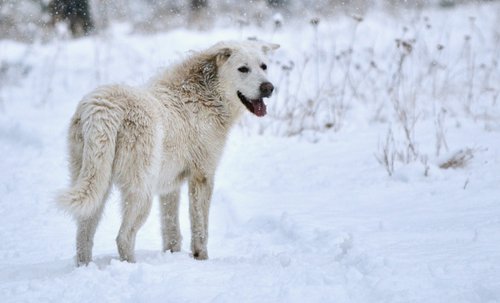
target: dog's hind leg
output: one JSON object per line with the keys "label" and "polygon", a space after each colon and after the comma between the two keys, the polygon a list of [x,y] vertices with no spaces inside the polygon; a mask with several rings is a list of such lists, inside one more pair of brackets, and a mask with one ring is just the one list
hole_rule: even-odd
{"label": "dog's hind leg", "polygon": [[[97,227],[103,212],[105,202],[109,194],[109,188],[104,196],[99,208],[91,217],[83,219],[77,219],[76,254],[76,262],[77,266],[82,266],[87,264],[92,261],[92,255],[93,241]],[[69,134],[70,145],[69,146],[69,156],[71,178],[71,182],[73,186],[75,185],[79,176],[82,167],[83,147],[83,137],[81,129],[81,120],[77,117],[73,117],[71,124]]]}
{"label": "dog's hind leg", "polygon": [[104,196],[104,197],[100,207],[91,217],[84,219],[79,219],[77,223],[77,237],[76,241],[77,249],[77,253],[76,260],[77,266],[87,265],[88,263],[92,261],[92,255],[93,241],[98,224],[102,216],[103,211],[106,200],[109,194],[109,190]]}
{"label": "dog's hind leg", "polygon": [[182,237],[180,232],[179,217],[179,204],[180,198],[179,193],[180,189],[178,189],[168,194],[160,196],[161,219],[162,229],[163,247],[163,251],[179,252],[181,249]]}
{"label": "dog's hind leg", "polygon": [[120,260],[135,263],[135,255],[134,251],[137,232],[147,219],[151,208],[152,200],[152,196],[150,192],[146,190],[137,189],[133,188],[132,191],[122,190],[123,202],[123,220],[116,240],[120,257]]}

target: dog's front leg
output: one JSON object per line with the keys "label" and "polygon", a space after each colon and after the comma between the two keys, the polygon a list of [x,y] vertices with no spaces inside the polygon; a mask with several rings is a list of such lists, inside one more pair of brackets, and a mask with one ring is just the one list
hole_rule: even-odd
{"label": "dog's front leg", "polygon": [[208,259],[207,245],[208,237],[208,224],[210,203],[213,187],[213,174],[198,173],[193,175],[189,181],[190,211],[191,230],[192,234],[191,245],[192,253],[194,258],[200,260]]}
{"label": "dog's front leg", "polygon": [[179,204],[180,196],[179,189],[177,189],[172,192],[168,194],[160,196],[161,212],[162,235],[163,241],[163,251],[179,252],[181,248],[182,237],[180,232],[179,215]]}

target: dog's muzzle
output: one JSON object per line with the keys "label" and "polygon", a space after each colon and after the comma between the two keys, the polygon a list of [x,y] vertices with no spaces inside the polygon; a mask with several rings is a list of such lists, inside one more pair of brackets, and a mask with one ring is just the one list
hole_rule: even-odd
{"label": "dog's muzzle", "polygon": [[260,85],[260,90],[261,96],[262,98],[269,97],[271,96],[274,90],[274,86],[269,82],[265,82]]}

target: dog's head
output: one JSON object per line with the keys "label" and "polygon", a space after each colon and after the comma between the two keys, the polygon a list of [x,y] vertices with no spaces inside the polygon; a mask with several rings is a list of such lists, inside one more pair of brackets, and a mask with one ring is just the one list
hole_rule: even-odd
{"label": "dog's head", "polygon": [[267,70],[268,68],[267,55],[271,51],[277,49],[280,45],[256,41],[245,41],[243,42],[221,42],[211,48],[216,54],[216,62],[220,86],[225,97],[232,102],[236,102],[245,107],[251,112],[257,116],[261,117],[266,114],[266,106],[263,99],[271,96],[275,87],[267,78]]}

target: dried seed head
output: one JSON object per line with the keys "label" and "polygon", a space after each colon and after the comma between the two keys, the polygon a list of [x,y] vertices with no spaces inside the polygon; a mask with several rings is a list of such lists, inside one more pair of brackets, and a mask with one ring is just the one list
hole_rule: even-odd
{"label": "dried seed head", "polygon": [[279,13],[278,13],[274,15],[273,18],[275,28],[278,29],[282,27],[283,25],[283,16]]}
{"label": "dried seed head", "polygon": [[396,39],[396,44],[398,48],[402,48],[404,50],[409,54],[412,52],[413,48],[413,43],[415,43],[415,39],[407,40]]}
{"label": "dried seed head", "polygon": [[363,21],[363,17],[358,15],[352,15],[351,17],[356,21],[360,23],[361,22]]}
{"label": "dried seed head", "polygon": [[280,20],[274,20],[274,25],[276,29],[278,29],[282,27],[282,21]]}

